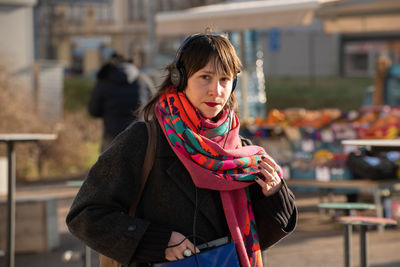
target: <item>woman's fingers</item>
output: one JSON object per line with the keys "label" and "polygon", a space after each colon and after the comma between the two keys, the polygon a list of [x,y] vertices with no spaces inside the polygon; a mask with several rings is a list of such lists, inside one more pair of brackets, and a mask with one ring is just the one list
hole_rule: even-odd
{"label": "woman's fingers", "polygon": [[277,167],[277,164],[272,158],[268,157],[262,157],[262,161],[263,161],[274,167]]}
{"label": "woman's fingers", "polygon": [[271,173],[277,168],[273,166],[275,165],[272,165],[264,161],[260,160],[261,161],[258,161],[259,166],[263,168],[267,171]]}
{"label": "woman's fingers", "polygon": [[196,248],[192,242],[189,241],[191,240],[186,239],[185,242],[186,248],[184,249],[190,249],[191,253],[193,254],[197,253],[200,253],[200,251],[197,247]]}
{"label": "woman's fingers", "polygon": [[256,177],[255,181],[263,188],[267,187],[267,184],[261,179],[257,177]]}
{"label": "woman's fingers", "polygon": [[181,234],[177,232],[172,232],[171,235],[170,240],[168,244],[168,247],[165,252],[165,257],[168,261],[172,261],[182,259],[186,256],[186,257],[190,256],[195,253],[200,253],[199,249],[194,246],[186,237]]}
{"label": "woman's fingers", "polygon": [[265,168],[259,167],[260,173],[263,175],[264,179],[265,180],[269,182],[272,182],[273,180],[273,174],[272,174],[264,169]]}
{"label": "woman's fingers", "polygon": [[182,249],[175,249],[175,255],[178,260],[183,259],[184,257]]}
{"label": "woman's fingers", "polygon": [[272,158],[267,157],[263,157],[261,158],[263,159],[258,161],[259,167],[258,167],[260,171],[266,179],[267,182],[275,182],[276,180],[280,180],[279,176],[277,173],[279,170],[279,166],[274,162]]}
{"label": "woman's fingers", "polygon": [[258,161],[258,168],[262,177],[257,177],[255,180],[261,187],[264,195],[267,196],[271,195],[278,191],[281,185],[281,179],[278,173],[279,169],[279,166],[274,162],[272,158],[267,157],[263,157],[261,158],[263,159]]}
{"label": "woman's fingers", "polygon": [[255,181],[259,184],[261,188],[264,195],[267,196],[273,195],[275,193],[279,190],[282,184],[282,181],[279,179],[277,179],[273,182],[264,181],[261,179],[257,177],[256,177]]}
{"label": "woman's fingers", "polygon": [[169,261],[173,261],[177,260],[182,259],[184,258],[183,251],[185,250],[184,246],[181,246],[180,244],[180,246],[169,248],[166,249],[166,259]]}

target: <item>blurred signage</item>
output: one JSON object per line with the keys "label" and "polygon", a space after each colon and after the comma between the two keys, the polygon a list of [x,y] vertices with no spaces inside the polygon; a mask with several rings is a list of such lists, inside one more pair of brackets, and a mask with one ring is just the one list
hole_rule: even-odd
{"label": "blurred signage", "polygon": [[45,2],[50,3],[60,3],[77,4],[75,3],[82,4],[88,3],[101,4],[109,4],[110,2],[110,0],[48,0]]}
{"label": "blurred signage", "polygon": [[388,43],[383,41],[374,41],[372,42],[355,42],[346,44],[345,49],[345,51],[350,53],[363,52],[373,52],[378,53],[383,51],[387,51]]}
{"label": "blurred signage", "polygon": [[268,32],[269,40],[269,50],[272,51],[278,51],[280,48],[281,36],[281,32],[279,29],[275,28],[274,29],[270,29]]}

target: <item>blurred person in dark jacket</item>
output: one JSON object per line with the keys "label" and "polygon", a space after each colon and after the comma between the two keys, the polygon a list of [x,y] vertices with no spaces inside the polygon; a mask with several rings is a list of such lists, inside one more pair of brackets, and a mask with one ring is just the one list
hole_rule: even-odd
{"label": "blurred person in dark jacket", "polygon": [[151,97],[152,90],[151,86],[139,71],[137,67],[129,61],[124,59],[121,55],[114,53],[108,62],[101,67],[97,74],[97,82],[92,92],[89,104],[89,112],[92,116],[103,118],[103,137],[101,149],[102,152],[108,148],[114,138],[127,127],[130,123],[136,119],[134,112]]}

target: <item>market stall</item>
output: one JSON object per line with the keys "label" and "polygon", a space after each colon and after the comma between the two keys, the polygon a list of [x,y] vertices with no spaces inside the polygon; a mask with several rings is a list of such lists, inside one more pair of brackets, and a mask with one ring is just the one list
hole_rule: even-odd
{"label": "market stall", "polygon": [[[378,106],[375,107],[364,107],[360,109],[344,113],[337,109],[307,110],[302,108],[281,110],[270,110],[266,119],[258,118],[253,123],[242,126],[242,134],[263,147],[284,166],[285,176],[291,179],[314,179],[319,181],[340,180],[348,180],[357,178],[386,179],[400,177],[398,169],[400,162],[400,152],[394,151],[385,154],[365,155],[372,165],[381,163],[392,162],[393,171],[384,176],[376,177],[361,176],[359,170],[349,169],[349,157],[356,157],[359,152],[358,147],[341,145],[341,141],[345,139],[392,139],[398,137],[400,130],[400,107]],[[373,176],[374,172],[366,173]]]}

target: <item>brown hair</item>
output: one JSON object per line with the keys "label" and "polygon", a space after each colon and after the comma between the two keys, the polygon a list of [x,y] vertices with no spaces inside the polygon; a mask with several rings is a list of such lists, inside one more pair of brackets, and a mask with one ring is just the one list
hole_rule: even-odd
{"label": "brown hair", "polygon": [[[184,68],[188,79],[195,73],[204,67],[211,60],[213,60],[216,68],[221,68],[219,71],[229,75],[235,76],[239,73],[241,65],[240,59],[237,56],[233,46],[227,38],[221,35],[209,34],[205,34],[196,38],[195,38],[185,45],[184,49],[181,51],[179,61],[180,66]],[[152,118],[154,112],[154,108],[158,100],[168,87],[172,86],[171,79],[171,71],[175,64],[171,63],[165,67],[168,73],[155,95],[139,110],[139,116],[143,115],[144,119],[147,121]],[[237,110],[237,100],[233,92],[228,100],[226,107]],[[175,55],[175,61],[177,55]]]}

